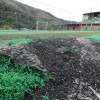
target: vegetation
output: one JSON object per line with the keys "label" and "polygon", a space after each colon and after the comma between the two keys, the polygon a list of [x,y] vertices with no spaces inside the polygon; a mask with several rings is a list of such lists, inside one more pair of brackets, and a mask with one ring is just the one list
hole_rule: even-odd
{"label": "vegetation", "polygon": [[1,55],[0,56],[0,100],[22,100],[24,96],[24,94],[25,92],[30,94],[34,96],[33,91],[34,93],[34,89],[39,88],[43,88],[41,87],[45,86],[45,81],[48,81],[50,79],[54,79],[51,76],[47,75],[47,73],[42,72],[38,70],[32,70],[31,68],[23,66],[17,66],[11,63],[11,59],[8,59],[8,58]]}
{"label": "vegetation", "polygon": [[[49,13],[42,10],[31,7],[26,5],[14,0],[0,0],[0,28],[3,29],[10,29],[14,28],[12,29],[27,27],[25,28],[36,29],[36,22],[37,20],[44,21],[48,22],[49,24],[49,26],[48,26],[50,30],[52,28],[52,24],[60,24],[65,23],[67,22],[61,19],[59,19],[55,17]],[[40,28],[42,26],[41,24]]]}

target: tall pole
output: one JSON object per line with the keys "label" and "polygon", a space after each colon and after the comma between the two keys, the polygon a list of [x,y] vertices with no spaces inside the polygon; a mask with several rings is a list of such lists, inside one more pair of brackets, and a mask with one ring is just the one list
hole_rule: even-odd
{"label": "tall pole", "polygon": [[47,3],[47,12],[49,12],[48,9],[49,9],[49,5]]}
{"label": "tall pole", "polygon": [[46,22],[46,31],[48,28],[48,22]]}
{"label": "tall pole", "polygon": [[83,25],[83,14],[82,17],[80,28],[80,31],[84,30],[82,29]]}
{"label": "tall pole", "polygon": [[18,29],[18,23],[17,12],[15,12],[16,22],[16,29]]}
{"label": "tall pole", "polygon": [[28,26],[29,24],[29,16],[28,5],[28,0],[27,1],[27,8],[28,20]]}
{"label": "tall pole", "polygon": [[70,26],[70,22],[71,16],[71,12],[69,12],[69,22],[68,29],[69,31]]}
{"label": "tall pole", "polygon": [[38,30],[38,21],[36,21],[36,30]]}
{"label": "tall pole", "polygon": [[[93,18],[91,19],[91,30],[92,30],[92,20]],[[91,16],[92,9],[90,9],[90,16]],[[93,16],[92,16],[93,17]]]}

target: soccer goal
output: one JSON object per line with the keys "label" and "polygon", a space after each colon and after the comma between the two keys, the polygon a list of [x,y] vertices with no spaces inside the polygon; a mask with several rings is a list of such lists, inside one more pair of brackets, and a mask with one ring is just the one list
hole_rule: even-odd
{"label": "soccer goal", "polygon": [[47,30],[48,28],[48,22],[38,21],[36,21],[36,30]]}

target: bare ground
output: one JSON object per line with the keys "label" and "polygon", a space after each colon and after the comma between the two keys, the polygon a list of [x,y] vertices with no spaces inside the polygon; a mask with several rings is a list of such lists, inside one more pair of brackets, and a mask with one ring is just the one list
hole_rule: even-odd
{"label": "bare ground", "polygon": [[[100,47],[100,43],[98,42],[94,43],[89,41],[89,40],[82,38],[74,38],[74,40],[72,39],[52,39],[38,40],[35,42],[27,44],[28,45],[20,49],[16,48],[16,50],[18,49],[19,51],[25,49],[24,51],[27,50],[28,54],[30,53],[36,55],[37,57],[41,62],[44,67],[48,72],[51,76],[52,74],[55,79],[56,80],[49,80],[46,84],[42,89],[37,89],[34,91],[35,97],[36,100],[42,100],[41,96],[46,96],[51,100],[100,100],[100,94],[99,96],[100,90]],[[25,100],[33,100],[33,97],[28,94],[25,94],[24,99]],[[21,57],[22,52],[18,52]],[[26,48],[28,47],[29,49]]]}
{"label": "bare ground", "polygon": [[[38,57],[41,61],[43,65],[48,71],[48,73],[54,76],[55,80],[50,80],[48,83],[47,82],[45,87],[39,90],[35,91],[36,96],[35,99],[38,100],[42,100],[41,96],[48,96],[50,100],[100,100],[99,94],[100,92],[100,56],[99,49],[95,47],[99,47],[100,45],[100,43],[92,43],[88,40],[83,38],[76,38],[75,40],[69,39],[63,39],[45,40],[39,40],[34,43],[30,43],[30,46],[34,48],[35,48],[35,50],[34,52]],[[23,99],[26,100],[30,100],[28,99]]]}

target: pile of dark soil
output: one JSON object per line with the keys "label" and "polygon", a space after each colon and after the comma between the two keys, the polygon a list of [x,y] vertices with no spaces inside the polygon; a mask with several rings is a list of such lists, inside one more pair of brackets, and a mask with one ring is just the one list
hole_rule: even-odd
{"label": "pile of dark soil", "polygon": [[71,40],[65,40],[62,39],[58,40],[40,40],[33,44],[33,43],[30,45],[36,49],[36,52],[35,52],[38,57],[39,57],[43,64],[47,69],[50,74],[54,76],[55,80],[52,80],[48,82],[44,88],[38,91],[37,92],[38,97],[37,100],[41,100],[41,95],[45,95],[49,97],[50,99],[51,100],[55,99],[54,100],[58,99],[60,100],[64,98],[67,98],[68,90],[70,90],[70,88],[75,78],[79,78],[81,73],[77,72],[78,67],[79,69],[80,63],[79,61],[80,57],[79,53],[74,51],[74,49],[78,48],[77,45],[78,47],[77,41]]}
{"label": "pile of dark soil", "polygon": [[[36,89],[34,94],[35,96],[35,100],[42,100],[42,97],[47,98],[48,98],[51,100],[100,100],[100,97],[98,96],[100,92],[100,47],[100,43],[98,42],[94,43],[93,41],[92,44],[89,40],[82,38],[76,38],[75,40],[71,39],[64,39],[44,40],[39,40],[35,42],[27,44],[27,43],[20,43],[15,46],[14,46],[10,44],[0,44],[0,54],[2,54],[8,56],[13,57],[13,63],[17,63],[19,65],[24,65],[24,64],[34,69],[34,68],[38,69],[42,71],[47,70],[47,72],[55,78],[55,80],[49,80],[44,87],[40,89]],[[25,93],[24,100],[33,100],[33,96],[29,95],[30,94]]]}
{"label": "pile of dark soil", "polygon": [[[48,83],[47,82],[45,87],[41,89],[36,91],[36,100],[42,100],[41,96],[45,96],[49,97],[50,100],[99,100],[93,93],[89,87],[90,86],[94,88],[97,92],[99,92],[100,84],[100,77],[99,79],[100,73],[100,67],[97,65],[100,65],[100,62],[96,63],[96,64],[90,61],[84,61],[87,59],[84,59],[82,60],[82,54],[81,49],[84,48],[85,50],[85,46],[79,43],[79,41],[70,39],[56,39],[54,40],[39,40],[34,43],[30,43],[31,48],[35,48],[34,53],[35,54],[36,54],[41,61],[43,65],[48,71],[48,73],[54,76],[55,80],[50,80]],[[89,49],[91,52],[91,45]],[[95,50],[95,52],[98,52],[98,50]],[[80,63],[81,61],[83,62],[82,64]],[[95,47],[95,44],[91,44],[94,45]],[[29,99],[24,99],[27,100]]]}

